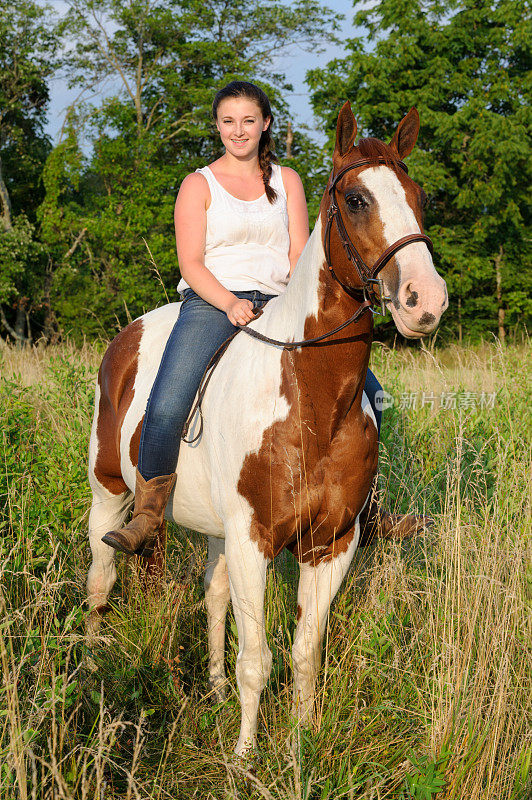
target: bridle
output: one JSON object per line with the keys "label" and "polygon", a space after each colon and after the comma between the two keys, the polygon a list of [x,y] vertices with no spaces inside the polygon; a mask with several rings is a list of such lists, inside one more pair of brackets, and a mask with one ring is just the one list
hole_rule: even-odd
{"label": "bridle", "polygon": [[[372,305],[376,303],[380,304],[381,314],[386,315],[385,302],[391,301],[390,297],[385,296],[382,278],[377,277],[379,273],[392,257],[402,248],[413,242],[424,242],[433,256],[433,243],[427,235],[420,233],[409,234],[401,238],[387,248],[379,257],[371,267],[366,264],[347,233],[337,200],[336,193],[337,184],[346,173],[356,168],[390,163],[384,158],[378,157],[360,159],[341,170],[334,176],[330,180],[329,192],[331,201],[327,214],[327,219],[324,237],[324,248],[327,266],[332,276],[350,296],[354,296],[361,291],[364,299]],[[333,269],[330,250],[330,240],[333,221],[335,221],[338,234],[349,260],[354,264],[361,282],[361,286],[348,286],[340,280]],[[401,161],[396,163],[408,175],[408,167]],[[378,286],[378,296],[375,291],[375,286]]]}
{"label": "bridle", "polygon": [[[299,341],[285,342],[271,338],[247,326],[239,325],[239,330],[232,334],[218,349],[211,359],[201,380],[196,401],[187,419],[181,435],[182,440],[188,443],[194,443],[202,435],[203,421],[201,405],[205,392],[214,368],[234,337],[241,331],[256,339],[288,350],[313,345],[332,336],[355,322],[369,309],[374,313],[373,305],[378,301],[383,317],[386,312],[384,303],[392,299],[384,295],[383,281],[377,275],[391,258],[401,249],[412,242],[419,241],[426,243],[432,256],[434,247],[429,237],[420,233],[404,236],[387,248],[371,267],[366,264],[347,233],[336,197],[336,185],[343,176],[351,170],[360,167],[387,163],[383,157],[373,157],[359,160],[341,170],[336,176],[332,177],[329,189],[331,204],[327,213],[327,221],[324,236],[324,247],[326,262],[331,274],[348,295],[360,301],[360,305],[351,317],[333,330],[316,337]],[[339,279],[332,266],[330,252],[330,238],[333,220],[335,220],[339,236],[349,260],[355,265],[362,286],[348,286]],[[200,417],[200,425],[198,433],[191,439],[186,438],[193,419],[198,410]],[[397,164],[408,174],[407,166],[399,160]],[[262,314],[262,309],[256,309],[256,318]],[[379,288],[379,295],[375,294],[374,283]]]}

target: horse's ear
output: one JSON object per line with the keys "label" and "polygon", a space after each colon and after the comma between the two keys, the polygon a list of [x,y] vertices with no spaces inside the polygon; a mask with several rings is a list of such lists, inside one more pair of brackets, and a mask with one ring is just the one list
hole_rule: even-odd
{"label": "horse's ear", "polygon": [[336,142],[334,156],[341,158],[353,147],[357,131],[357,124],[352,112],[349,101],[346,101],[340,111],[337,122]]}
{"label": "horse's ear", "polygon": [[420,125],[419,115],[417,109],[413,106],[400,123],[390,143],[390,145],[397,153],[401,159],[406,158],[412,151],[416,143],[419,131]]}

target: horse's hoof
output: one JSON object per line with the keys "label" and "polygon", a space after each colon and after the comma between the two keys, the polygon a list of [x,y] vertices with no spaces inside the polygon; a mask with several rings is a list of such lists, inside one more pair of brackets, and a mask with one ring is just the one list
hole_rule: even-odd
{"label": "horse's hoof", "polygon": [[209,680],[209,698],[212,705],[217,705],[223,703],[227,700],[227,678],[224,677],[217,680]]}
{"label": "horse's hoof", "polygon": [[246,777],[245,773],[249,773],[254,777],[256,777],[260,763],[260,755],[255,745],[246,750],[241,754],[235,753],[233,757],[233,762],[239,771],[244,772],[244,777]]}
{"label": "horse's hoof", "polygon": [[409,515],[401,515],[384,513],[381,522],[381,534],[383,538],[400,540],[431,532],[433,530],[435,523],[433,519],[427,516]]}

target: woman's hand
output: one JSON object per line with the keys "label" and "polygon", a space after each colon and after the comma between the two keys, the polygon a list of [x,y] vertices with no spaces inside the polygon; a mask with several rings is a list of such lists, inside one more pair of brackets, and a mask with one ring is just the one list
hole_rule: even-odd
{"label": "woman's hand", "polygon": [[245,325],[255,317],[252,310],[253,306],[252,302],[246,299],[240,299],[235,297],[233,301],[231,301],[225,309],[226,314],[230,322],[234,325]]}

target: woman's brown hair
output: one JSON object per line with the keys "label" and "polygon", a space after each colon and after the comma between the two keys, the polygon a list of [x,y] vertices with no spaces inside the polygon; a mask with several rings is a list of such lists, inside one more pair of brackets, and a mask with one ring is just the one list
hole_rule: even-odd
{"label": "woman's brown hair", "polygon": [[277,197],[277,193],[269,184],[272,173],[272,163],[278,163],[278,159],[275,153],[275,146],[270,133],[274,118],[271,109],[269,100],[265,92],[254,84],[244,81],[232,81],[216,93],[212,106],[212,116],[216,120],[218,107],[221,101],[227,98],[233,98],[244,97],[257,103],[261,111],[263,118],[270,117],[270,123],[267,129],[262,132],[259,143],[258,154],[259,164],[268,201],[273,204]]}

